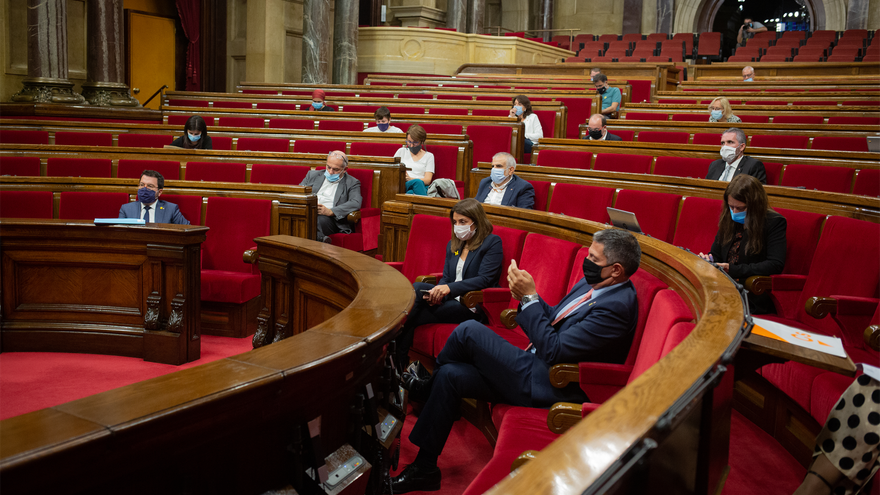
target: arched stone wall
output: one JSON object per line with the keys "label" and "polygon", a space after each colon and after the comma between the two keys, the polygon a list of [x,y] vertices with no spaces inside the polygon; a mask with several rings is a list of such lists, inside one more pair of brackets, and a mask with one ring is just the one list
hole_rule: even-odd
{"label": "arched stone wall", "polygon": [[[676,8],[673,32],[700,32],[711,31],[715,14],[724,0],[682,0],[676,3]],[[806,0],[808,8],[811,12],[814,30],[834,30],[841,31],[846,29],[846,5],[844,0]]]}

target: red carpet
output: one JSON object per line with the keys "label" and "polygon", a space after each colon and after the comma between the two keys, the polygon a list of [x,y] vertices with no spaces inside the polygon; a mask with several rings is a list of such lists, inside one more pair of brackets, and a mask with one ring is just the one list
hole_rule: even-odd
{"label": "red carpet", "polygon": [[797,489],[806,474],[806,470],[781,446],[770,436],[735,410],[732,410],[731,437],[729,457],[730,472],[721,495],[784,494],[791,494]]}
{"label": "red carpet", "polygon": [[15,352],[0,354],[0,420],[64,403],[98,393],[249,351],[252,347],[251,338],[237,339],[202,335],[201,358],[185,365],[177,366],[146,362],[141,359],[113,356],[85,354]]}

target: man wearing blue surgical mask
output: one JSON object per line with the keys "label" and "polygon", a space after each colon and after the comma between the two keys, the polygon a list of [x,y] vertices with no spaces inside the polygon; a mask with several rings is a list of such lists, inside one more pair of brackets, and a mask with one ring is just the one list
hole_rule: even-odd
{"label": "man wearing blue surgical mask", "polygon": [[735,177],[742,174],[755,177],[763,184],[767,184],[767,177],[765,168],[762,162],[752,157],[744,155],[747,139],[745,134],[740,128],[730,128],[722,134],[720,154],[722,158],[711,163],[709,167],[706,179],[729,182]]}
{"label": "man wearing blue surgical mask", "polygon": [[141,175],[137,191],[137,201],[124,204],[120,209],[118,218],[127,218],[142,219],[147,223],[168,223],[186,225],[191,224],[181,213],[177,205],[159,199],[163,192],[164,186],[164,178],[159,172],[152,170],[145,170]]}
{"label": "man wearing blue surgical mask", "polygon": [[747,66],[743,68],[742,72],[742,76],[743,82],[753,82],[755,73],[754,69],[750,66]]}
{"label": "man wearing blue surgical mask", "polygon": [[359,181],[347,173],[348,159],[343,151],[334,151],[328,154],[326,169],[310,171],[299,185],[312,187],[312,193],[317,194],[317,241],[331,243],[330,235],[337,233],[351,233],[354,225],[348,220],[348,216],[361,208],[362,200],[360,189],[361,185]]}
{"label": "man wearing blue surgical mask", "polygon": [[534,209],[535,195],[533,186],[528,182],[515,175],[516,161],[511,154],[504,152],[494,154],[490,176],[481,180],[475,199],[481,203],[502,206],[509,206],[530,209]]}

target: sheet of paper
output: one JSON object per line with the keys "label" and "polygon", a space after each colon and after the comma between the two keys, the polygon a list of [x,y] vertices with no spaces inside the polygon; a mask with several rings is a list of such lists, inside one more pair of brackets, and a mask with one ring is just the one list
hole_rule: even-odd
{"label": "sheet of paper", "polygon": [[776,322],[756,317],[753,317],[755,325],[752,332],[755,332],[755,328],[759,328],[758,334],[763,334],[759,331],[762,330],[773,335],[784,342],[844,358],[846,357],[846,353],[843,348],[841,340],[835,337],[828,336],[821,334],[810,332]]}
{"label": "sheet of paper", "polygon": [[857,364],[857,366],[860,367],[864,373],[869,376],[875,380],[880,381],[880,368],[875,367],[864,363]]}
{"label": "sheet of paper", "polygon": [[143,219],[125,218],[95,218],[93,222],[97,225],[145,225],[145,221]]}

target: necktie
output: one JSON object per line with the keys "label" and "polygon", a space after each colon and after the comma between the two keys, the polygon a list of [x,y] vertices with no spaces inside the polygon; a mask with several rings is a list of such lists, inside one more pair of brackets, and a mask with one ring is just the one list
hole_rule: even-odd
{"label": "necktie", "polygon": [[145,223],[151,223],[150,216],[150,211],[152,207],[150,206],[144,206],[145,213],[144,214],[144,218]]}
{"label": "necktie", "polygon": [[727,164],[724,173],[722,177],[722,180],[727,181],[729,182],[732,178],[733,167],[732,164]]}
{"label": "necktie", "polygon": [[592,289],[587,293],[575,304],[571,306],[564,312],[557,317],[557,318],[550,324],[554,326],[568,315],[573,311],[579,307],[585,302],[590,299],[594,289]]}

